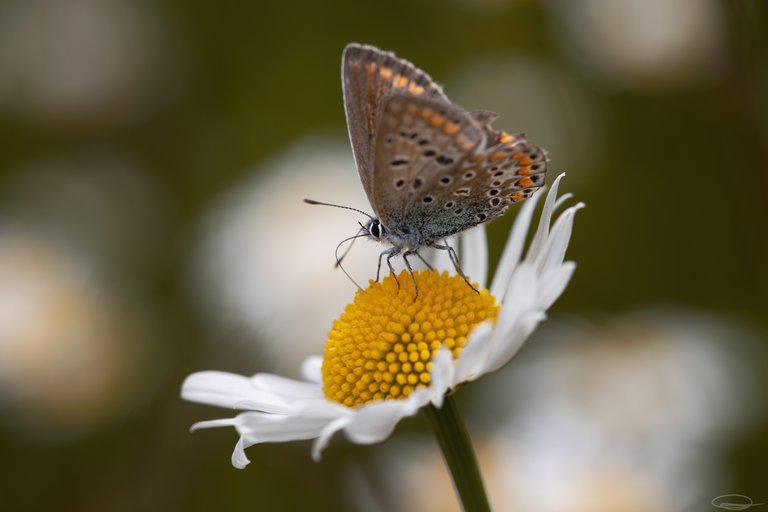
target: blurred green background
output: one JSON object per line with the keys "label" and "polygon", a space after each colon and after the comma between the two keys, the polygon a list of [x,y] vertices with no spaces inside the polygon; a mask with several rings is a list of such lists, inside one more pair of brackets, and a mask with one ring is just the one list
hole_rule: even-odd
{"label": "blurred green background", "polygon": [[[344,203],[340,187],[359,188],[347,142],[339,76],[341,51],[349,41],[365,42],[395,52],[428,72],[463,108],[500,112],[496,127],[525,134],[550,152],[550,178],[567,171],[562,187],[588,205],[578,216],[568,257],[579,264],[574,279],[550,315],[600,326],[644,308],[693,311],[738,334],[714,335],[714,347],[737,362],[718,388],[744,419],[714,429],[699,448],[720,454],[683,473],[680,483],[687,491],[703,470],[708,478],[691,504],[676,506],[658,498],[659,510],[710,510],[710,498],[736,492],[767,503],[768,429],[763,409],[768,361],[768,6],[755,1],[529,1],[479,0],[363,2],[230,2],[110,0],[5,0],[0,6],[0,510],[387,510],[401,507],[354,494],[361,474],[378,483],[396,439],[426,433],[421,418],[407,420],[381,446],[360,447],[335,439],[319,464],[311,462],[306,441],[249,448],[252,465],[240,472],[228,463],[237,436],[230,429],[188,434],[192,422],[233,414],[179,400],[180,383],[192,371],[216,369],[241,373],[281,372],[279,351],[320,354],[325,336],[321,327],[313,337],[270,326],[244,327],[261,307],[249,295],[262,293],[289,309],[293,299],[281,290],[299,288],[312,300],[294,312],[302,318],[342,284],[341,304],[351,299],[353,287],[330,265],[337,236],[313,237],[327,224],[353,235],[356,219],[285,199],[269,189],[278,179],[294,195]],[[228,275],[237,282],[238,265],[283,268],[284,280],[233,291],[215,291]],[[229,244],[226,259],[216,260],[218,237],[235,219],[252,222],[231,235],[256,253]],[[262,206],[275,199],[286,210],[237,212],[249,196],[241,190],[254,190]],[[467,420],[479,436],[498,427],[499,418],[472,411]],[[489,227],[497,257],[514,216],[513,212]],[[514,372],[548,342],[542,333],[503,372]],[[318,266],[318,284],[300,272],[305,263]],[[538,510],[610,510],[549,505]],[[748,376],[747,383],[730,386],[730,375]],[[339,186],[331,161],[343,162]],[[258,259],[270,249],[287,259]],[[712,406],[706,422],[727,414]],[[473,397],[469,389],[458,397],[467,404]],[[615,506],[611,510],[658,510]]]}

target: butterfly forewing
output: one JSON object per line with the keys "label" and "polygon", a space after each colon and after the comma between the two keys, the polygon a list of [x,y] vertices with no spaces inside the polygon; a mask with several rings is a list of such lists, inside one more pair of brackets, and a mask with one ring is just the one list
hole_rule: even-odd
{"label": "butterfly forewing", "polygon": [[368,198],[372,203],[374,137],[379,123],[385,97],[393,93],[439,98],[448,102],[440,87],[425,73],[406,61],[397,57],[393,54],[370,46],[355,44],[349,44],[344,51],[342,61],[342,84],[347,124],[354,155],[360,178]]}

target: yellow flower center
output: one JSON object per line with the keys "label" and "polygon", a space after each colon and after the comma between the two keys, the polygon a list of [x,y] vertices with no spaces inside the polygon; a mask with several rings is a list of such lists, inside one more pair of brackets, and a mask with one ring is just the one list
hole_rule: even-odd
{"label": "yellow flower center", "polygon": [[411,276],[404,271],[396,279],[390,275],[378,284],[371,281],[368,288],[357,292],[353,301],[336,321],[328,335],[322,367],[323,388],[325,396],[350,408],[377,400],[405,398],[416,389],[429,385],[431,379],[432,359],[441,347],[448,347],[455,358],[460,354],[469,334],[475,326],[488,319],[496,320],[500,307],[486,289],[477,294],[461,277],[433,271],[418,271],[414,273],[419,291],[417,298]]}

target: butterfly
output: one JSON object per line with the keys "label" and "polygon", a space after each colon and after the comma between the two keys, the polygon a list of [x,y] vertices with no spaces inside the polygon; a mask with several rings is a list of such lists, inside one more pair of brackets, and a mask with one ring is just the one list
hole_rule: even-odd
{"label": "butterfly", "polygon": [[[424,247],[447,251],[456,270],[473,289],[472,285],[461,269],[456,252],[444,239],[477,225],[498,218],[513,204],[529,197],[545,184],[546,158],[542,150],[528,142],[524,135],[513,135],[492,129],[490,125],[498,116],[489,112],[467,112],[451,102],[436,83],[424,72],[406,60],[372,46],[351,43],[344,50],[342,60],[342,86],[348,131],[360,180],[374,213],[358,235],[388,242],[392,246],[379,254],[377,282],[384,257],[393,276],[392,258],[401,255],[418,291],[409,257],[416,256],[429,267],[419,252]],[[307,200],[310,204],[328,204]]]}

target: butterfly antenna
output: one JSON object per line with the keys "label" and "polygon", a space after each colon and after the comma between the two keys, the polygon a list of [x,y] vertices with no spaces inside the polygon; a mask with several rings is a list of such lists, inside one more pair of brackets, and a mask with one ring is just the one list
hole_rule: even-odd
{"label": "butterfly antenna", "polygon": [[[347,238],[338,244],[335,253],[336,261],[335,268],[340,268],[342,262],[351,250],[357,238],[359,238],[363,234],[362,232],[353,237]],[[344,251],[339,258],[338,251],[341,245],[345,242],[351,240],[351,242],[348,246]]]}
{"label": "butterfly antenna", "polygon": [[333,204],[331,203],[322,202],[310,199],[305,198],[303,201],[308,204],[313,205],[321,205],[334,207],[344,209],[351,210],[362,214],[366,216],[371,219],[374,219],[371,215],[361,210],[352,207]]}
{"label": "butterfly antenna", "polygon": [[[342,265],[342,261],[350,251],[353,244],[355,240],[361,237],[368,236],[367,232],[360,232],[358,234],[343,240],[337,245],[335,252],[336,263],[335,266],[336,268],[340,268],[352,283],[360,289],[362,288],[351,276]],[[342,244],[343,244],[351,240],[352,242],[343,253],[340,258],[338,252]]]}

